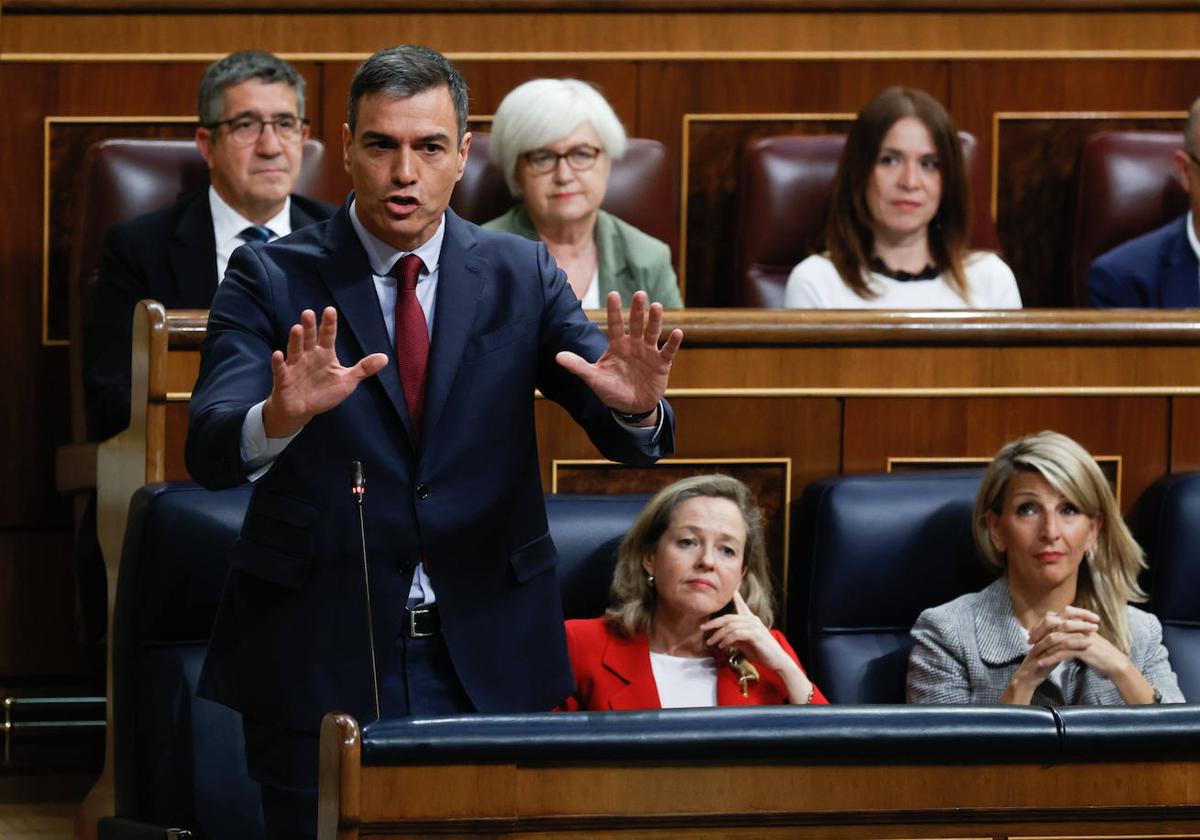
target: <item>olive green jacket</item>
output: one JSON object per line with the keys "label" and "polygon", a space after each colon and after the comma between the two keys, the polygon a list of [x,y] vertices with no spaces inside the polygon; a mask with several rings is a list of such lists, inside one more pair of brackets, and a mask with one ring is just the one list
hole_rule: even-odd
{"label": "olive green jacket", "polygon": [[[634,292],[645,289],[652,303],[658,301],[666,308],[683,308],[668,246],[604,210],[599,210],[595,233],[599,261],[598,282],[601,305],[610,291],[619,291],[623,306],[628,307]],[[539,237],[523,204],[517,204],[506,213],[482,225],[485,229],[512,233],[537,241]]]}

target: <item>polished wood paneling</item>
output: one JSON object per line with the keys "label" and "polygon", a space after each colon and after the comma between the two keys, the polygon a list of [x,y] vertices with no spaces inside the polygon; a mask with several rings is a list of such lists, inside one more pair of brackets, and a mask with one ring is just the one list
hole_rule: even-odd
{"label": "polished wood paneling", "polygon": [[1034,307],[1084,305],[1087,301],[1074,301],[1071,246],[1074,236],[1079,157],[1086,140],[1096,132],[1116,130],[1146,130],[1183,131],[1184,118],[1108,118],[1098,115],[1066,113],[1062,114],[1002,115],[997,118],[996,181],[996,218],[1005,258],[1017,276],[1024,305]]}
{"label": "polished wood paneling", "polygon": [[70,536],[63,533],[18,531],[8,531],[0,535],[0,683],[97,670],[96,651],[85,647],[75,634],[75,581]]}
{"label": "polished wood paneling", "polygon": [[1200,471],[1200,397],[1176,397],[1172,402],[1172,431],[1170,455],[1171,472]]}
{"label": "polished wood paneling", "polygon": [[845,410],[844,472],[851,473],[885,472],[889,457],[949,458],[958,457],[990,457],[1006,442],[1021,435],[1052,428],[1074,438],[1093,454],[1121,457],[1121,481],[1117,491],[1123,510],[1128,511],[1144,489],[1167,472],[1170,428],[1167,398],[1094,398],[1061,396],[1042,398],[999,398],[911,400],[907,399],[847,399]]}
{"label": "polished wood paneling", "polygon": [[795,52],[1041,50],[1195,50],[1200,40],[1200,21],[1191,9],[1149,12],[1088,10],[1030,13],[1026,11],[944,11],[937,13],[903,10],[744,11],[736,6],[714,11],[536,11],[511,8],[503,12],[388,11],[373,10],[333,15],[323,8],[317,12],[160,13],[157,9],[108,14],[90,12],[64,14],[39,10],[6,11],[0,46],[3,53],[150,53],[219,55],[234,49],[260,48],[285,53],[368,53],[389,43],[422,42],[448,52],[548,52],[566,55],[584,51],[628,52],[759,51]]}
{"label": "polished wood paneling", "polygon": [[[1193,760],[1082,762],[939,763],[935,756],[904,764],[817,763],[799,758],[774,758],[764,763],[715,754],[705,762],[637,759],[622,761],[462,761],[452,764],[362,766],[360,729],[350,716],[330,714],[322,724],[320,836],[326,840],[413,834],[507,835],[553,837],[673,836],[710,837],[756,830],[769,837],[787,827],[787,836],[833,838],[1026,836],[1091,837],[1168,837],[1181,831],[1192,837],[1199,823],[1196,793],[1200,770]],[[407,795],[419,787],[422,797]]]}

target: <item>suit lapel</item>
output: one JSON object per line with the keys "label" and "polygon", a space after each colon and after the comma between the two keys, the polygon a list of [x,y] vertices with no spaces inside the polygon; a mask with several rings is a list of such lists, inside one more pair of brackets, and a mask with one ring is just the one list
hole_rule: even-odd
{"label": "suit lapel", "polygon": [[207,189],[199,192],[180,217],[170,245],[169,258],[173,281],[176,287],[172,301],[178,301],[178,308],[209,308],[217,287],[215,253],[216,247],[213,223]]}
{"label": "suit lapel", "polygon": [[657,709],[661,706],[650,663],[650,654],[647,634],[643,631],[630,639],[623,639],[613,634],[607,634],[602,662],[605,668],[626,683],[624,687],[613,692],[608,700],[611,710]]}
{"label": "suit lapel", "polygon": [[1167,238],[1162,254],[1164,269],[1161,275],[1164,279],[1161,306],[1168,308],[1186,308],[1200,306],[1200,265],[1190,243],[1187,232],[1188,215],[1186,213],[1177,223],[1176,235]]}
{"label": "suit lapel", "polygon": [[[379,352],[388,354],[389,362],[376,376],[408,432],[409,440],[413,439],[411,421],[404,398],[395,357],[395,350],[389,339],[374,284],[373,275],[364,250],[349,220],[349,201],[331,220],[327,228],[324,245],[328,253],[317,270],[339,309],[339,330],[348,329],[358,344],[362,355]],[[342,359],[343,363],[355,363],[359,359]]]}
{"label": "suit lapel", "polygon": [[980,658],[986,663],[993,666],[1003,665],[1023,659],[1029,649],[1027,636],[1013,612],[1006,578],[1002,577],[982,590],[974,606],[974,618]]}
{"label": "suit lapel", "polygon": [[601,210],[598,214],[595,237],[597,245],[599,272],[598,284],[600,301],[603,306],[608,293],[615,290],[621,294],[623,305],[628,305],[635,288],[632,271],[627,260],[627,250],[619,240],[619,233],[613,217]]}
{"label": "suit lapel", "polygon": [[478,305],[483,277],[482,260],[470,254],[476,243],[474,233],[451,211],[447,209],[444,220],[446,229],[439,261],[439,274],[432,340],[427,374],[423,426],[428,435],[435,429],[458,371]]}

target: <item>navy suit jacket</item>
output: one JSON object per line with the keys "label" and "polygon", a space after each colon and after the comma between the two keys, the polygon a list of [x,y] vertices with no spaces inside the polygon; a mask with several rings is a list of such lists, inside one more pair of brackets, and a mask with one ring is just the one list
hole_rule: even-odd
{"label": "navy suit jacket", "polygon": [[1187,308],[1200,306],[1200,265],[1187,237],[1187,214],[1164,226],[1120,245],[1096,259],[1089,270],[1088,281],[1089,305],[1099,307],[1160,308]]}
{"label": "navy suit jacket", "polygon": [[564,406],[609,459],[646,465],[674,448],[670,408],[656,444],[640,446],[586,386],[555,363],[555,353],[566,348],[594,361],[606,346],[542,244],[478,228],[447,210],[420,442],[416,442],[366,254],[350,223],[347,204],[336,216],[270,244],[239,248],[214,299],[198,379],[190,404],[187,464],[194,478],[213,489],[245,481],[238,451],[245,412],[271,391],[270,354],[283,347],[302,310],[335,306],[339,314],[336,350],[344,365],[375,351],[389,354],[389,364],[335,409],[311,419],[254,487],[201,677],[201,693],[261,720],[315,732],[324,713],[336,709],[373,719],[358,519],[348,486],[351,460],[363,461],[368,487],[364,503],[379,673],[394,673],[393,652],[415,563],[426,557],[454,667],[473,704],[483,712],[548,710],[573,690],[565,642],[554,546],[548,532],[535,438],[534,388]]}
{"label": "navy suit jacket", "polygon": [[[84,325],[84,369],[89,439],[103,440],[127,428],[129,419],[132,318],[137,301],[147,298],[157,300],[169,309],[208,309],[218,285],[214,230],[207,188],[188,194],[166,208],[115,225],[106,236],[98,280]],[[293,231],[331,216],[337,207],[293,194],[289,210]]]}

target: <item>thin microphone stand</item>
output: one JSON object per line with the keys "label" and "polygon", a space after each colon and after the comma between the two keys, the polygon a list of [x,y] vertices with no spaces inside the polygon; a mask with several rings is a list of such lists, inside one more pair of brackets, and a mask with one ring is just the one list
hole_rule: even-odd
{"label": "thin microphone stand", "polygon": [[366,546],[365,541],[365,528],[363,506],[365,491],[365,479],[361,462],[356,460],[351,465],[352,492],[358,511],[362,565],[365,594],[366,613],[375,717],[376,721],[381,717],[375,647],[373,629],[373,618]]}

